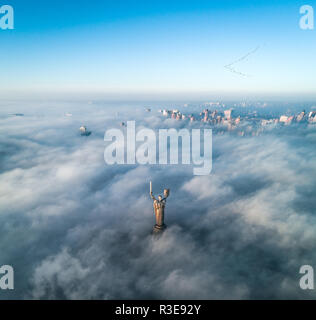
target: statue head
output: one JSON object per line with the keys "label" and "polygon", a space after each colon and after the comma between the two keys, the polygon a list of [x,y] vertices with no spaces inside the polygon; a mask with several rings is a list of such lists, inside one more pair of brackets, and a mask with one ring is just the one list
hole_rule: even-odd
{"label": "statue head", "polygon": [[162,196],[160,194],[158,197],[159,202],[160,201],[162,200]]}

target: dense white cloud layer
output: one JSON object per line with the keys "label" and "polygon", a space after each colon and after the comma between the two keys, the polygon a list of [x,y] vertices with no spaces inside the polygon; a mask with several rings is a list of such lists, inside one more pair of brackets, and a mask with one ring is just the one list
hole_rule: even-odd
{"label": "dense white cloud layer", "polygon": [[[192,175],[192,167],[180,166],[107,166],[102,158],[105,146],[103,139],[105,129],[119,126],[120,121],[135,120],[138,126],[166,127],[183,126],[180,122],[160,119],[155,113],[148,114],[134,107],[57,103],[49,105],[15,105],[15,111],[25,113],[24,117],[8,116],[14,106],[2,105],[0,121],[0,264],[11,264],[16,271],[15,290],[11,292],[0,292],[2,298],[51,298],[87,299],[154,298],[168,299],[195,298],[206,299],[315,298],[315,293],[299,289],[299,267],[304,264],[316,265],[316,221],[314,200],[316,191],[316,128],[295,127],[284,132],[271,132],[259,137],[213,136],[213,170],[210,176],[198,177]],[[148,192],[148,184],[151,179],[154,184],[154,192],[159,193],[167,186],[172,190],[166,209],[167,230],[159,240],[152,239],[150,233],[154,220],[152,205]],[[88,137],[81,137],[77,130],[84,123],[93,133]],[[64,117],[65,112],[72,112],[74,117]]]}

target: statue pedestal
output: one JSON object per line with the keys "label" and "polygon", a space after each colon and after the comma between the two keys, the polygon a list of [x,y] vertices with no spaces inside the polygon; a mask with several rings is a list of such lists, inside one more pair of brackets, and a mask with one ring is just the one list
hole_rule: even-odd
{"label": "statue pedestal", "polygon": [[152,234],[153,233],[154,235],[158,235],[163,233],[163,231],[168,227],[164,224],[160,226],[156,224],[153,228]]}

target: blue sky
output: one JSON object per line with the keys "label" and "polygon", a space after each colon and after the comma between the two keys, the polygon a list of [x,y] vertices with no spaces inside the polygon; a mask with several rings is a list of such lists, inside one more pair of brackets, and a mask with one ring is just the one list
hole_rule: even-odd
{"label": "blue sky", "polygon": [[[1,65],[0,94],[18,96],[27,93],[69,93],[113,94],[130,93],[141,95],[152,94],[161,95],[170,94],[183,95],[204,93],[225,94],[278,94],[303,96],[316,94],[314,77],[316,69],[316,30],[303,30],[299,28],[299,6],[306,4],[316,7],[316,1],[246,1],[163,1],[81,1],[2,0],[1,4],[11,4],[15,11],[15,30],[0,30],[0,61]],[[243,76],[231,72],[223,67],[259,47],[260,48],[246,59],[235,65],[235,69],[247,75]]]}

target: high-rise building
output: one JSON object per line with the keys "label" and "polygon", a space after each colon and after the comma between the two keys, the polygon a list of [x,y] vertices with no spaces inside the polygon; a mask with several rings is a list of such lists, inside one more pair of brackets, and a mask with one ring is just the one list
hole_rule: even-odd
{"label": "high-rise building", "polygon": [[225,110],[224,113],[225,119],[230,120],[232,115],[232,111],[230,108],[229,110]]}

